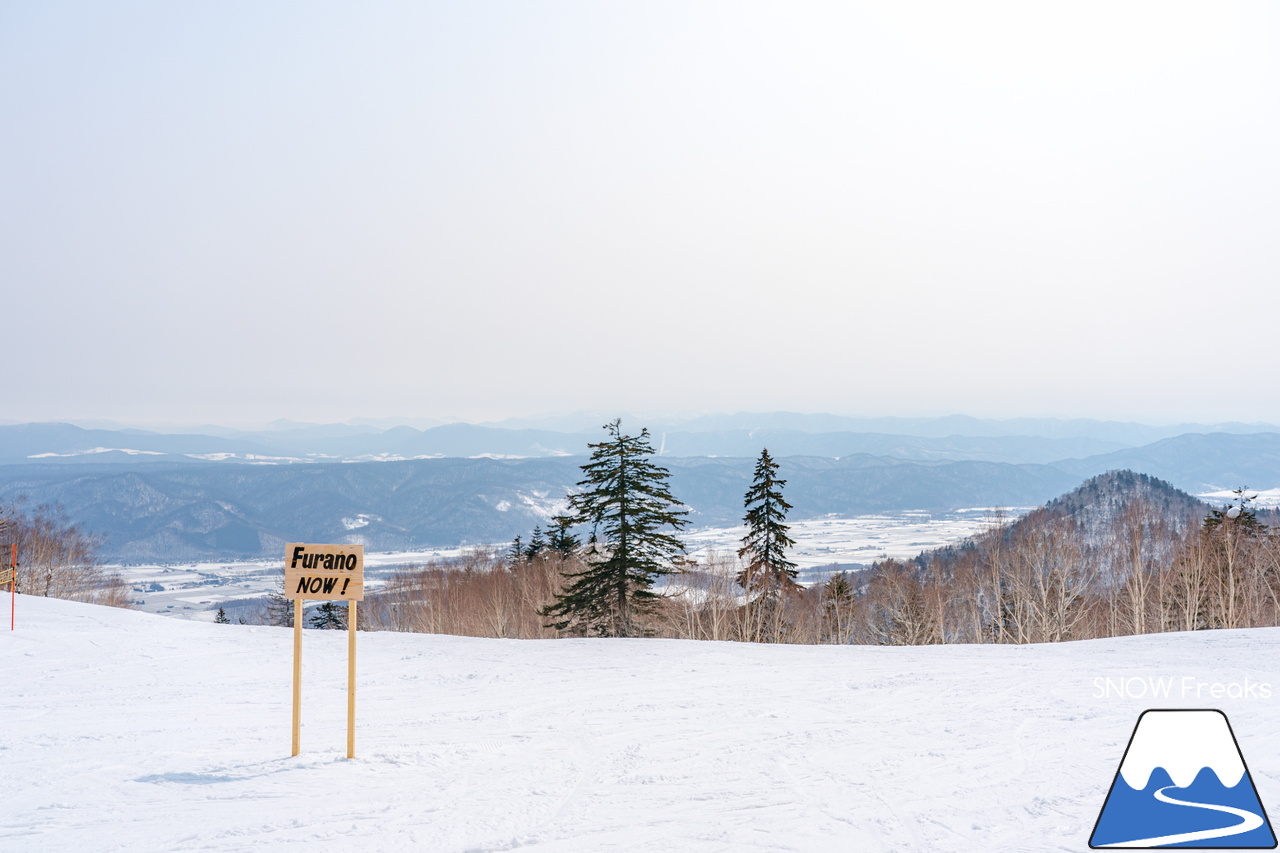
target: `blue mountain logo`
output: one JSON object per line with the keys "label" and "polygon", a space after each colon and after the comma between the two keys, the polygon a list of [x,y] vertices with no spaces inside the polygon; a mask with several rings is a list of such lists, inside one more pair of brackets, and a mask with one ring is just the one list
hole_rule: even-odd
{"label": "blue mountain logo", "polygon": [[1093,849],[1130,848],[1146,849],[1171,847],[1192,848],[1275,849],[1278,844],[1225,714],[1217,710],[1147,710],[1139,718],[1088,844]]}

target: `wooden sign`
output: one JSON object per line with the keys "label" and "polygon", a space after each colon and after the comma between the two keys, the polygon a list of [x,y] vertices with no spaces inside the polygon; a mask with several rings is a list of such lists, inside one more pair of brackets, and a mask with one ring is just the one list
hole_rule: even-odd
{"label": "wooden sign", "polygon": [[363,545],[288,543],[285,552],[285,598],[294,599],[292,756],[300,755],[301,695],[301,648],[304,599],[347,600],[348,656],[348,695],[347,758],[355,759],[355,699],[357,603],[363,600],[364,566]]}
{"label": "wooden sign", "polygon": [[285,550],[285,597],[289,599],[309,599],[363,601],[364,567],[363,545],[348,545],[288,543]]}
{"label": "wooden sign", "polygon": [[0,585],[9,584],[13,582],[16,578],[16,571],[11,569],[0,569]]}

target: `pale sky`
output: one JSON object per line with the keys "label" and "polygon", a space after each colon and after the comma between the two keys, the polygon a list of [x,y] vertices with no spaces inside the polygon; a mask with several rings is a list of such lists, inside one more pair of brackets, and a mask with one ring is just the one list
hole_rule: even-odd
{"label": "pale sky", "polygon": [[855,415],[1075,416],[1160,421],[1280,420],[1275,341],[1280,319],[1280,5],[1273,2],[851,3],[645,2],[31,2],[0,4],[0,253],[6,370],[0,420],[95,418],[227,422],[410,415],[490,419],[552,411],[824,411]]}

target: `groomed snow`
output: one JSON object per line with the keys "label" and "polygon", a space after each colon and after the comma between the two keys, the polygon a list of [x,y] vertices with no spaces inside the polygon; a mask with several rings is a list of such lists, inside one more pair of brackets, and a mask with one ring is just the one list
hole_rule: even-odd
{"label": "groomed snow", "polygon": [[407,851],[437,853],[519,850],[587,853],[658,851],[1083,851],[1139,713],[1149,707],[1220,707],[1228,714],[1265,805],[1280,802],[1280,736],[1274,699],[1107,699],[1095,680],[1161,677],[1280,684],[1280,630],[1207,632],[1029,647],[790,647],[656,640],[505,641],[388,633],[359,635],[358,760],[345,761],[345,633],[308,631],[304,638],[303,755],[289,758],[291,631],[204,623],[19,596],[17,632],[0,631],[0,851]]}

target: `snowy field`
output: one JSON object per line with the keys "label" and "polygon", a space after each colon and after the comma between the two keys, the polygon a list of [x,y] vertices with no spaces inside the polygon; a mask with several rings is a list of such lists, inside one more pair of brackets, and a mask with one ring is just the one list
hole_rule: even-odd
{"label": "snowy field", "polygon": [[[989,528],[995,521],[995,509],[976,508],[944,513],[931,513],[924,511],[902,511],[852,517],[834,516],[790,522],[790,535],[797,543],[787,554],[802,570],[837,564],[868,565],[886,556],[901,559],[914,557],[924,551],[959,542]],[[741,547],[746,530],[743,526],[728,528],[703,529],[682,536],[694,557],[701,559],[710,551],[732,555]],[[1003,510],[1005,522],[1026,513],[1027,508]]]}
{"label": "snowy field", "polygon": [[[985,529],[993,521],[993,510],[979,508],[932,514],[920,510],[851,517],[829,517],[791,522],[791,535],[797,542],[789,555],[802,570],[802,581],[822,581],[828,573],[820,568],[838,565],[867,565],[883,557],[910,558],[923,551],[960,541]],[[107,569],[120,574],[133,589],[132,598],[143,611],[211,622],[215,610],[226,601],[260,597],[278,587],[283,560],[269,560],[188,564],[109,565]],[[389,574],[405,564],[457,558],[464,549],[457,547],[421,551],[366,554],[366,585],[372,589],[381,585]],[[741,545],[744,527],[701,529],[682,536],[694,558],[703,560],[711,552],[732,556]],[[1006,510],[1006,519],[1020,515],[1025,509]],[[499,551],[509,547],[509,542],[490,546]]]}
{"label": "snowy field", "polygon": [[[1280,803],[1280,629],[1210,632],[1023,647],[789,647],[660,640],[512,641],[385,633],[360,635],[357,760],[345,760],[345,633],[308,631],[304,639],[303,755],[290,758],[290,633],[287,629],[208,624],[19,596],[17,632],[0,631],[0,779],[0,851],[399,851],[457,853],[521,850],[572,853],[820,851],[1083,851],[1138,715],[1149,707],[1219,707],[1228,714],[1261,797],[1274,816]],[[1150,678],[1173,679],[1171,697],[1146,696]],[[1233,688],[1271,684],[1270,699]],[[1210,699],[1214,682],[1228,695]]]}
{"label": "snowy field", "polygon": [[[280,559],[233,562],[228,561],[176,564],[106,565],[106,570],[120,575],[132,589],[134,603],[141,611],[211,622],[218,607],[228,601],[260,597],[279,589],[283,563],[283,553]],[[384,584],[387,577],[405,564],[454,559],[461,555],[463,548],[404,552],[365,553],[365,589],[375,589]]]}
{"label": "snowy field", "polygon": [[[1267,508],[1271,509],[1280,508],[1280,488],[1257,490],[1251,489],[1246,491],[1246,496],[1256,496],[1254,508]],[[1198,495],[1198,497],[1216,507],[1226,506],[1236,497],[1233,491],[1224,489],[1219,491],[1205,493]]]}

